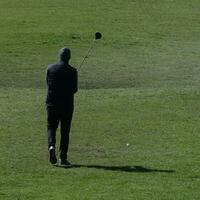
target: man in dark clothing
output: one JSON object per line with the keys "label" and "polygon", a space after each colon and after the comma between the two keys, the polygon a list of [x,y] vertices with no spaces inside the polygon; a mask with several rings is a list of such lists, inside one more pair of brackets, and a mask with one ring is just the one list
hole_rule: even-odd
{"label": "man in dark clothing", "polygon": [[68,64],[71,57],[71,51],[67,48],[62,48],[59,53],[60,57],[60,62],[56,64],[49,65],[47,68],[47,72],[46,77],[48,91],[47,92],[46,104],[47,110],[47,119],[48,139],[49,161],[53,164],[57,164],[57,160],[55,152],[56,136],[56,131],[58,127],[59,121],[61,129],[60,151],[60,155],[59,164],[62,165],[69,166],[70,164],[67,160],[67,156],[69,141],[69,135],[71,123],[74,107],[74,95],[77,91],[77,70]]}

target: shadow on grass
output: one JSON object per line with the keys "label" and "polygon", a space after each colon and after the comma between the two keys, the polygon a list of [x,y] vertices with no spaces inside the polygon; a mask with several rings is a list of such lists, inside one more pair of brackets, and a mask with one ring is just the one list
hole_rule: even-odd
{"label": "shadow on grass", "polygon": [[[147,168],[140,166],[110,166],[94,165],[81,165],[75,164],[70,167],[62,167],[67,169],[70,168],[92,168],[106,170],[112,171],[125,172],[129,172],[146,173],[154,172],[167,173],[174,173],[175,171],[176,170],[171,170],[157,169],[153,169]],[[59,167],[58,165],[57,167]]]}

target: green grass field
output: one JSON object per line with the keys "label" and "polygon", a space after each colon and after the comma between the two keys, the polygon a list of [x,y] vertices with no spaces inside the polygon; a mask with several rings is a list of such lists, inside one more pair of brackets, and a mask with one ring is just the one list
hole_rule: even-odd
{"label": "green grass field", "polygon": [[[200,28],[199,24],[200,14],[200,0],[101,0],[0,0],[0,124],[0,200],[67,200],[109,200],[134,200],[196,200],[200,198],[200,134],[200,70],[199,66],[200,56]],[[98,43],[86,61],[79,75],[79,83],[80,89],[75,98],[75,111],[72,125],[69,155],[69,159],[75,166],[69,169],[58,168],[51,166],[48,162],[46,126],[45,97],[46,93],[45,80],[45,71],[48,64],[56,62],[58,58],[57,53],[60,47],[66,46],[72,49],[72,57],[71,64],[77,68],[91,43],[95,31],[103,32],[103,38]]]}

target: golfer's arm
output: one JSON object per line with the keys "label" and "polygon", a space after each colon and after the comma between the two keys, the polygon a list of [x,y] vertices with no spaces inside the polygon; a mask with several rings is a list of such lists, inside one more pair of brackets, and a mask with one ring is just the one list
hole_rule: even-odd
{"label": "golfer's arm", "polygon": [[46,70],[46,83],[48,86],[48,70]]}
{"label": "golfer's arm", "polygon": [[76,70],[74,78],[74,92],[75,94],[78,90],[78,74]]}

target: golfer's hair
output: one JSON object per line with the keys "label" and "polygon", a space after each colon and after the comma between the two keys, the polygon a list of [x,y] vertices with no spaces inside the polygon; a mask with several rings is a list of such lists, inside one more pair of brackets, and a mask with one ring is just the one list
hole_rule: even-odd
{"label": "golfer's hair", "polygon": [[71,52],[69,48],[65,47],[64,47],[59,50],[59,54],[60,60],[65,62],[70,60],[71,56]]}

